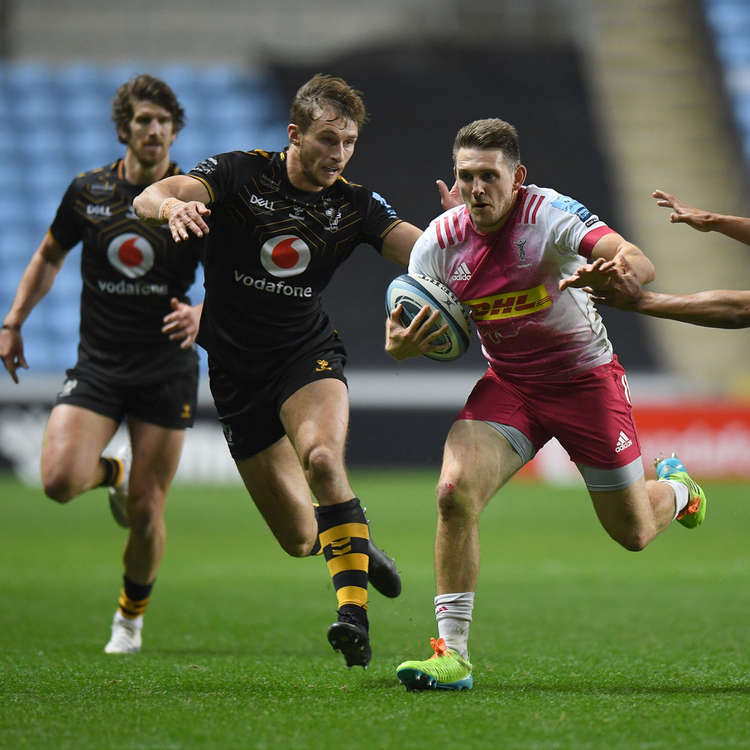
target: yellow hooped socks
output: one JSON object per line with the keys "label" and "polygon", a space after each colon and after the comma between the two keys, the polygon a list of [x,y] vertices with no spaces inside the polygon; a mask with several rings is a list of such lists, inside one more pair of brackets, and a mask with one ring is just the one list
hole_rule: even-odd
{"label": "yellow hooped socks", "polygon": [[99,459],[105,471],[105,477],[99,486],[110,487],[115,487],[120,483],[124,470],[123,462],[118,458],[107,456],[101,456]]}
{"label": "yellow hooped socks", "polygon": [[368,550],[369,530],[365,515],[357,497],[344,503],[326,506],[318,506],[315,510],[318,521],[319,539],[336,592],[339,611],[343,606],[350,610],[350,606],[360,607],[366,623],[367,593],[369,558]]}
{"label": "yellow hooped socks", "polygon": [[123,617],[129,620],[135,620],[143,616],[150,600],[150,596],[154,583],[142,585],[131,581],[125,576],[123,576],[123,585],[118,602],[118,610]]}

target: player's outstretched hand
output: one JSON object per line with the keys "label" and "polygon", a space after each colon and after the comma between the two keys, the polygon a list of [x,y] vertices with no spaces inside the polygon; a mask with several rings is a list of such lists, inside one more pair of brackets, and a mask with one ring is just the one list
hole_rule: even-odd
{"label": "player's outstretched hand", "polygon": [[167,334],[170,341],[181,341],[180,348],[187,349],[195,342],[199,327],[202,304],[194,307],[182,302],[176,298],[171,298],[170,303],[173,312],[167,314],[163,319],[162,333]]}
{"label": "player's outstretched hand", "polygon": [[594,302],[625,310],[635,308],[643,295],[643,290],[639,280],[626,260],[622,260],[618,263],[600,258],[593,263],[581,266],[575,273],[559,282],[560,290],[570,287],[580,288],[589,293]]}
{"label": "player's outstretched hand", "polygon": [[209,233],[209,228],[203,218],[210,216],[211,212],[202,201],[192,201],[184,202],[174,199],[174,203],[166,207],[166,214],[169,228],[175,243],[188,239],[191,233],[197,237],[202,237]]}
{"label": "player's outstretched hand", "polygon": [[21,331],[15,328],[3,328],[0,332],[0,358],[11,377],[14,382],[18,385],[19,381],[17,370],[20,368],[28,369],[29,367],[25,359]]}
{"label": "player's outstretched hand", "polygon": [[675,196],[664,191],[660,190],[656,190],[651,194],[659,206],[671,208],[670,222],[675,223],[685,223],[699,231],[706,232],[711,231],[708,222],[711,216],[709,212],[689,206]]}
{"label": "player's outstretched hand", "polygon": [[444,210],[446,210],[461,205],[462,201],[458,188],[458,182],[454,182],[453,186],[449,189],[446,183],[439,178],[436,182],[440,194],[441,204]]}
{"label": "player's outstretched hand", "polygon": [[386,319],[386,340],[385,351],[397,360],[423,355],[429,352],[441,351],[447,344],[436,345],[431,342],[444,334],[448,328],[448,324],[435,328],[436,323],[440,316],[440,311],[432,311],[429,305],[424,305],[406,328],[401,322],[401,315],[403,311],[403,307],[400,303]]}
{"label": "player's outstretched hand", "polygon": [[644,294],[640,281],[626,263],[624,266],[615,265],[609,274],[608,282],[598,289],[586,289],[590,292],[594,302],[625,310],[636,309]]}
{"label": "player's outstretched hand", "polygon": [[582,288],[586,291],[591,292],[603,289],[611,283],[611,274],[616,273],[614,260],[606,260],[603,258],[598,258],[592,263],[581,266],[570,276],[563,279],[559,282],[559,289],[562,291],[569,287]]}

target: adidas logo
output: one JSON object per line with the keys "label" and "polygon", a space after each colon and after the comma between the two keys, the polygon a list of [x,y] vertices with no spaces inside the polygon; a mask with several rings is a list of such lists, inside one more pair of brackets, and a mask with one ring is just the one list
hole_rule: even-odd
{"label": "adidas logo", "polygon": [[615,450],[618,454],[632,445],[632,441],[624,432],[620,431]]}
{"label": "adidas logo", "polygon": [[471,279],[471,272],[466,262],[462,262],[450,277],[450,281],[467,281]]}

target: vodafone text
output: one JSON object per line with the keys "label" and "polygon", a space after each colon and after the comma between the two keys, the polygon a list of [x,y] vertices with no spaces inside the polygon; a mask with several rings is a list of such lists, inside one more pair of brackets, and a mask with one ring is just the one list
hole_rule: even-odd
{"label": "vodafone text", "polygon": [[98,283],[99,289],[103,292],[114,294],[131,296],[168,295],[169,289],[167,284],[142,284],[123,281],[118,282],[99,280]]}
{"label": "vodafone text", "polygon": [[256,279],[240,271],[235,269],[234,274],[235,281],[247,287],[251,287],[269,293],[282,294],[286,296],[303,297],[308,298],[312,297],[312,287],[309,286],[305,287],[287,285],[284,281],[270,281],[264,278]]}

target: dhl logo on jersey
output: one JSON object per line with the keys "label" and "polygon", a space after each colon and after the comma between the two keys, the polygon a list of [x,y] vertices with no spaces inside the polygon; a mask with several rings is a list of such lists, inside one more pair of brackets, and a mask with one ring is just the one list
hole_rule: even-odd
{"label": "dhl logo on jersey", "polygon": [[465,302],[471,309],[472,318],[476,321],[482,321],[508,319],[527,315],[552,306],[552,301],[544,285],[543,284],[530,289],[496,295],[470,300]]}

